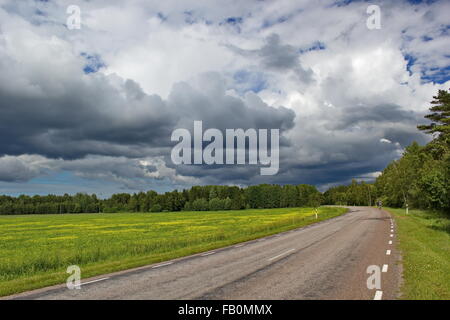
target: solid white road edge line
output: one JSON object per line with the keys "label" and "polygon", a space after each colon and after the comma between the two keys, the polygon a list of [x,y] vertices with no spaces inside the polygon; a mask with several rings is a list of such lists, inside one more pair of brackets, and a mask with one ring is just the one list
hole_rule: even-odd
{"label": "solid white road edge line", "polygon": [[268,260],[268,261],[272,261],[273,260],[289,253],[295,250],[296,249],[291,249],[287,251],[280,254],[269,259]]}

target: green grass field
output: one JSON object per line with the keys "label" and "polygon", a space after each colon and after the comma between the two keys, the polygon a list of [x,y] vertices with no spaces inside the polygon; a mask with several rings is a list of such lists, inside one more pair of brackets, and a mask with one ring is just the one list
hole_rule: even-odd
{"label": "green grass field", "polygon": [[0,296],[6,295],[65,282],[68,275],[65,271],[69,265],[81,266],[82,278],[163,261],[241,242],[303,226],[337,216],[348,210],[341,208],[323,207],[319,209],[319,219],[316,221],[312,208],[290,208],[230,211],[100,214],[31,215],[23,216],[0,216]]}
{"label": "green grass field", "polygon": [[404,209],[394,209],[388,208],[387,210],[394,214],[395,219],[398,226],[398,233],[403,259],[403,272],[404,282],[402,288],[402,299],[450,299],[450,219],[441,214],[428,212],[419,210],[410,210],[407,216]]}

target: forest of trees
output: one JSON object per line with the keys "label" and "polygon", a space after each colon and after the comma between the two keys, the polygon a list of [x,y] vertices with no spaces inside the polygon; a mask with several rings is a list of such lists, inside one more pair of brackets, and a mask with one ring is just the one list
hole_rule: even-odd
{"label": "forest of trees", "polygon": [[377,193],[374,184],[365,183],[365,181],[359,182],[354,179],[350,185],[345,185],[333,187],[328,189],[323,195],[323,204],[338,205],[351,205],[364,206],[373,205],[377,199]]}
{"label": "forest of trees", "polygon": [[31,196],[22,195],[18,197],[0,196],[0,214],[52,214],[75,213],[122,212],[152,212],[189,210],[196,211],[219,210],[237,210],[249,208],[312,207],[320,206],[322,199],[322,194],[312,185],[287,185],[283,186],[262,184],[245,188],[234,186],[195,186],[187,190],[178,191],[176,190],[162,194],[152,191],[130,194],[126,193],[116,194],[107,199],[99,199],[95,194],[89,195],[80,193],[72,196],[66,194],[62,196],[51,195],[45,196]]}
{"label": "forest of trees", "polygon": [[404,207],[437,210],[450,213],[450,92],[441,89],[431,102],[430,113],[425,117],[432,122],[427,125],[419,125],[418,129],[432,135],[433,140],[424,146],[420,146],[415,142],[406,148],[403,155],[400,159],[391,162],[373,184],[360,183],[353,181],[351,185],[331,188],[324,193],[324,204],[367,205],[371,199],[373,204],[375,200],[382,200],[383,205],[394,207]]}

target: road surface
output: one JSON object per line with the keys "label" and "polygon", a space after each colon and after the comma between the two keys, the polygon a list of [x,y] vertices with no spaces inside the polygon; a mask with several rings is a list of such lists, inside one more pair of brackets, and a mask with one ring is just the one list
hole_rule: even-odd
{"label": "road surface", "polygon": [[[395,299],[398,295],[400,276],[400,257],[396,247],[396,226],[387,212],[367,207],[351,207],[347,214],[306,227],[208,252],[153,265],[82,280],[83,284],[79,290],[70,290],[64,285],[36,290],[8,297],[14,299],[252,299]],[[374,265],[380,267],[381,287],[368,289],[366,280],[371,276],[367,272],[367,268]]]}

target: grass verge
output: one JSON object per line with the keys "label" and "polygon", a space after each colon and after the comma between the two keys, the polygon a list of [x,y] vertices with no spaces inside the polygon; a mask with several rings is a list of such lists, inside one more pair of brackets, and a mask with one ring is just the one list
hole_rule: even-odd
{"label": "grass verge", "polygon": [[50,215],[0,216],[0,297],[65,282],[68,276],[66,270],[69,265],[80,265],[83,278],[164,261],[250,240],[304,226],[344,214],[348,209],[333,207],[321,207],[317,221],[311,208],[293,208],[200,212],[131,213],[109,214],[74,214]]}
{"label": "grass verge", "polygon": [[435,300],[450,299],[450,218],[440,213],[418,210],[410,210],[407,216],[404,209],[398,209],[386,208],[389,212],[393,213],[398,227],[397,233],[403,261],[403,284],[401,290],[402,294],[401,298],[406,299]]}

